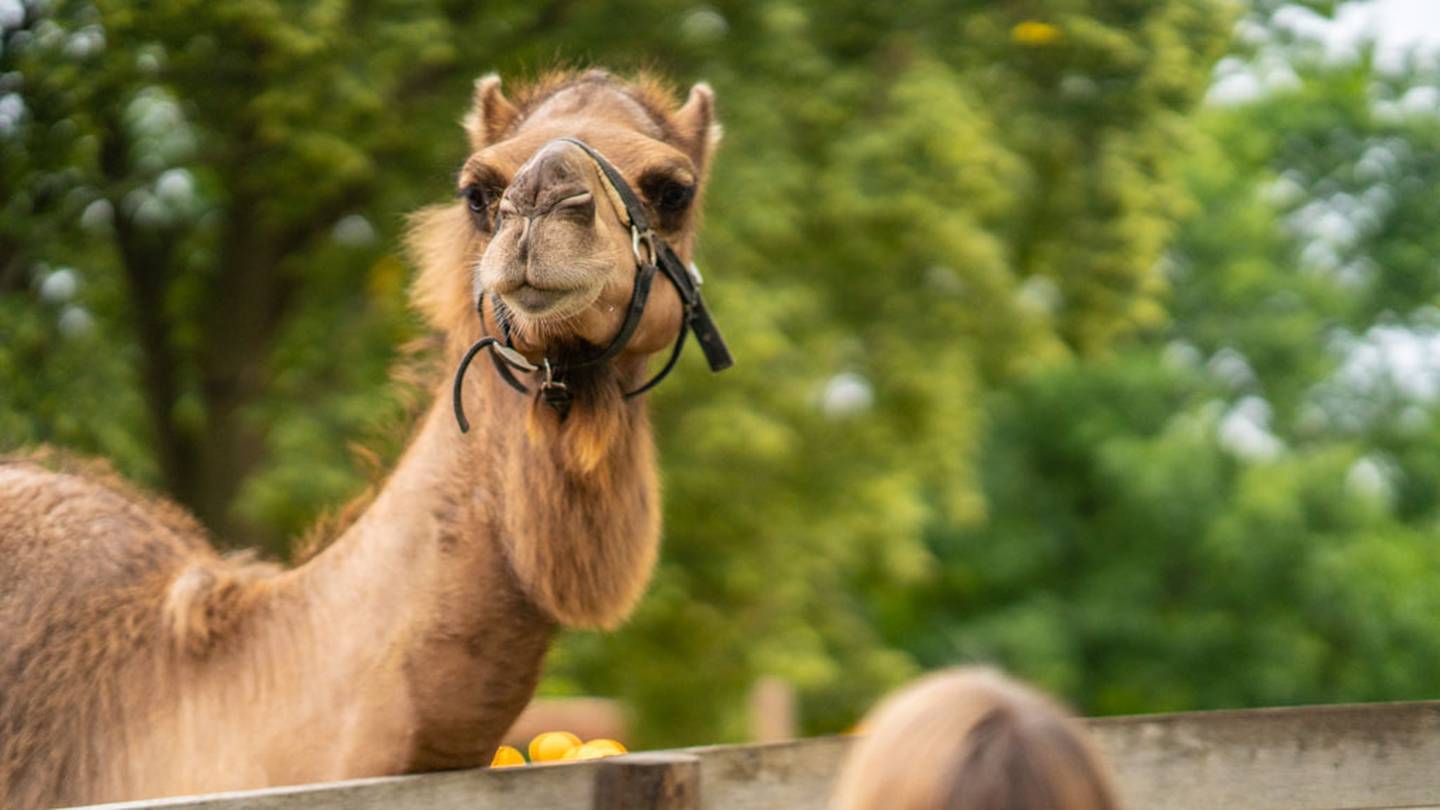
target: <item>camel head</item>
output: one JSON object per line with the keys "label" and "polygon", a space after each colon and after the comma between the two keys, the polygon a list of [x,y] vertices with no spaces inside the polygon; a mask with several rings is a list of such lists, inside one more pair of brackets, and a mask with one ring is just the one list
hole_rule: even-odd
{"label": "camel head", "polygon": [[[514,346],[534,362],[559,355],[586,356],[609,344],[625,320],[636,277],[636,255],[623,204],[597,164],[582,148],[564,139],[579,139],[609,160],[638,195],[656,232],[688,263],[709,156],[718,136],[711,90],[703,84],[694,87],[683,104],[654,80],[622,81],[601,70],[551,75],[507,97],[494,74],[477,81],[472,108],[464,120],[470,151],[458,174],[456,203],[420,213],[410,239],[423,270],[415,288],[416,302],[431,322],[461,342],[508,327]],[[677,337],[683,309],[674,286],[661,278],[654,283],[643,318],[616,363],[636,374],[647,356],[667,347]],[[483,295],[483,316],[476,316],[477,297]]]}

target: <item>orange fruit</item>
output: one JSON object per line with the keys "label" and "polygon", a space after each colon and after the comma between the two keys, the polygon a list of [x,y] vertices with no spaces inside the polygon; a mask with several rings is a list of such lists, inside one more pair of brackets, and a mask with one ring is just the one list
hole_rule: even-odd
{"label": "orange fruit", "polygon": [[621,743],[613,739],[602,738],[588,741],[581,748],[595,749],[604,752],[603,756],[611,756],[622,755],[628,753],[628,749]]}
{"label": "orange fruit", "polygon": [[506,745],[502,745],[497,748],[491,763],[489,767],[496,768],[522,766],[527,763],[521,753],[516,748]]}
{"label": "orange fruit", "polygon": [[539,733],[530,743],[528,747],[531,762],[549,762],[564,759],[570,750],[580,747],[582,743],[578,737],[570,732],[560,731]]}
{"label": "orange fruit", "polygon": [[596,739],[570,750],[563,758],[567,760],[588,760],[620,755],[628,753],[624,746],[615,740],[607,739]]}

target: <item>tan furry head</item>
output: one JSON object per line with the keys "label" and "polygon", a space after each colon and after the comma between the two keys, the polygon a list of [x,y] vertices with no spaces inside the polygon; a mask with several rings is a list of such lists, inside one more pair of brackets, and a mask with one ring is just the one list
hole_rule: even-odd
{"label": "tan furry head", "polygon": [[[643,172],[677,153],[686,158],[682,167],[694,189],[687,216],[677,219],[668,237],[682,254],[688,254],[704,184],[721,131],[715,117],[714,92],[703,82],[692,87],[684,104],[678,103],[672,86],[652,74],[641,74],[626,82],[602,70],[552,71],[517,87],[509,99],[501,89],[501,79],[492,73],[477,81],[471,109],[463,120],[471,154],[462,171],[462,186],[483,170],[482,179],[508,185],[517,169],[543,145],[558,136],[578,136],[597,147],[644,193],[633,173]],[[410,257],[420,270],[412,290],[412,303],[436,330],[465,339],[477,332],[475,276],[477,265],[494,234],[476,228],[463,200],[422,210],[412,217],[406,241]]]}
{"label": "tan furry head", "polygon": [[[938,672],[922,678],[887,698],[863,720],[864,736],[851,751],[837,783],[831,810],[1118,810],[1119,806],[1109,773],[1082,726],[1050,698],[989,668],[961,668]],[[913,752],[902,762],[894,757],[898,749]]]}
{"label": "tan furry head", "polygon": [[[623,207],[590,159],[574,148],[557,147],[557,138],[578,137],[601,151],[625,176],[632,188],[649,203],[665,237],[688,259],[711,155],[719,134],[713,92],[706,84],[695,84],[682,105],[669,85],[647,74],[625,82],[602,70],[552,72],[518,88],[512,101],[502,92],[500,78],[492,74],[477,80],[472,106],[463,122],[472,152],[460,172],[461,200],[423,210],[413,217],[406,244],[420,271],[412,290],[412,301],[433,326],[451,338],[452,354],[484,333],[499,334],[501,317],[507,320],[519,347],[536,362],[559,346],[601,347],[619,330],[634,283],[635,262]],[[563,425],[536,408],[525,421],[530,436],[544,440],[559,434],[573,470],[592,471],[617,440],[623,403],[592,380],[571,380],[588,391]],[[668,346],[679,326],[679,298],[663,279],[656,284],[641,325],[615,368],[585,374],[605,377],[608,387],[633,387],[648,355]]]}

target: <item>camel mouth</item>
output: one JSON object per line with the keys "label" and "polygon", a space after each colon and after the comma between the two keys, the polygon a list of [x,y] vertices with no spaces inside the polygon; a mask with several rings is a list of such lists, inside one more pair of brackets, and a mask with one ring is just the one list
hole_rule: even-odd
{"label": "camel mouth", "polygon": [[558,289],[541,287],[528,283],[523,283],[518,287],[500,294],[503,301],[512,312],[530,321],[548,323],[565,320],[578,314],[596,301],[602,291],[598,288]]}

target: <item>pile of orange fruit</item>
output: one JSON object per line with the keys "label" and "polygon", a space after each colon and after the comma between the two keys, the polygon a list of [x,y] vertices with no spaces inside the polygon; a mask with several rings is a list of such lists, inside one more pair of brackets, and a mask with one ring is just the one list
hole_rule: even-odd
{"label": "pile of orange fruit", "polygon": [[[615,740],[602,738],[583,742],[574,734],[564,731],[552,731],[539,734],[528,744],[529,763],[556,762],[570,760],[586,760],[621,755],[628,752],[624,745]],[[503,744],[497,750],[491,762],[491,768],[522,766],[528,763],[525,757],[518,749]]]}

